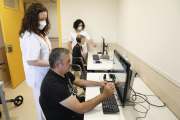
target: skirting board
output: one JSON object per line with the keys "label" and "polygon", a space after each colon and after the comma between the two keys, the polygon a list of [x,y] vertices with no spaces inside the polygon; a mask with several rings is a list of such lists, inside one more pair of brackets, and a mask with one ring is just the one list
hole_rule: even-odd
{"label": "skirting board", "polygon": [[148,62],[142,58],[135,54],[131,51],[130,51],[119,45],[117,46],[119,46],[128,52],[133,55],[140,60],[153,69],[166,78],[179,87],[180,87],[180,82],[178,80],[171,76],[167,73],[158,68],[152,64]]}

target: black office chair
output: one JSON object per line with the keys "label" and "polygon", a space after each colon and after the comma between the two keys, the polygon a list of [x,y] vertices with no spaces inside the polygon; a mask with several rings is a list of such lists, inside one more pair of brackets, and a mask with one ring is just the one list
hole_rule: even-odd
{"label": "black office chair", "polygon": [[[71,66],[75,73],[78,71],[80,72],[80,79],[85,79],[86,80],[87,75],[86,66],[85,68],[84,63],[81,57],[73,57],[72,64]],[[86,88],[84,87],[82,87],[84,91],[84,92],[79,95],[80,98],[82,94],[83,96],[85,93]]]}
{"label": "black office chair", "polygon": [[81,73],[80,78],[81,79],[85,79],[86,81],[87,71],[87,67],[84,66],[84,63],[81,57],[73,57],[72,64],[73,65],[71,65],[73,70],[75,71],[79,71]]}
{"label": "black office chair", "polygon": [[46,120],[48,120],[44,112],[41,101],[41,94],[39,97],[39,103],[43,113]]}
{"label": "black office chair", "polygon": [[82,71],[86,71],[87,70],[85,66],[84,67],[84,62],[82,58],[80,57],[73,57],[72,62],[72,64],[77,64],[81,66]]}

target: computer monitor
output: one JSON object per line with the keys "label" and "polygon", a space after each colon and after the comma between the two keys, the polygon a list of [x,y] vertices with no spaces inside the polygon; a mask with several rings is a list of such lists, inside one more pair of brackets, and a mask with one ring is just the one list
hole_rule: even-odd
{"label": "computer monitor", "polygon": [[113,71],[111,71],[115,74],[116,78],[114,81],[117,85],[115,87],[122,106],[123,108],[126,104],[126,100],[129,100],[130,99],[130,95],[131,91],[130,87],[132,87],[134,79],[134,76],[132,76],[132,70],[130,68],[130,63],[120,54],[115,50],[114,49],[114,53],[113,60],[114,58],[113,67]]}
{"label": "computer monitor", "polygon": [[[109,47],[108,43],[106,47],[105,42],[105,40],[102,36],[102,43],[101,47],[102,47],[101,51],[102,57],[101,55],[100,59],[109,59],[108,53]],[[106,55],[104,55],[105,47],[106,49]]]}
{"label": "computer monitor", "polygon": [[102,47],[101,45],[102,48],[101,53],[102,51],[102,56],[104,56],[105,46],[106,48],[105,44],[105,40],[102,36]]}
{"label": "computer monitor", "polygon": [[109,54],[108,56],[109,48],[109,44],[107,44],[106,49],[106,57],[104,58],[109,59]]}

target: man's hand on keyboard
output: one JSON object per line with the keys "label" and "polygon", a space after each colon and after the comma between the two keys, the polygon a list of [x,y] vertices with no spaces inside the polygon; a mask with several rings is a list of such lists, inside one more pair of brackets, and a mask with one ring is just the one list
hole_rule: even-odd
{"label": "man's hand on keyboard", "polygon": [[102,86],[102,87],[106,85],[108,82],[106,81],[102,81],[101,83],[100,81],[100,86]]}
{"label": "man's hand on keyboard", "polygon": [[107,97],[111,96],[115,91],[115,87],[114,84],[110,83],[107,83],[104,87],[103,94]]}

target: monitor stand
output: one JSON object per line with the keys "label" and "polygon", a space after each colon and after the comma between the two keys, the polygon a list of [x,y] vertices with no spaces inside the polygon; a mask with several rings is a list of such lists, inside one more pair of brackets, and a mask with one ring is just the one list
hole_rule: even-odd
{"label": "monitor stand", "polygon": [[[126,101],[125,105],[123,106],[135,106],[135,103],[131,102],[128,101],[133,101],[131,97],[130,100]],[[120,102],[119,100],[120,104],[119,106],[122,106],[121,101]]]}
{"label": "monitor stand", "polygon": [[109,55],[107,54],[103,56],[98,57],[101,59],[109,59]]}

